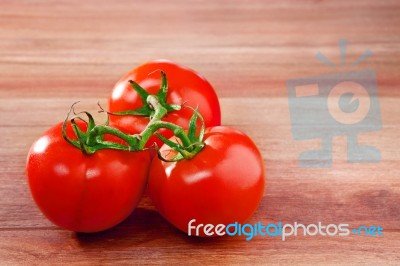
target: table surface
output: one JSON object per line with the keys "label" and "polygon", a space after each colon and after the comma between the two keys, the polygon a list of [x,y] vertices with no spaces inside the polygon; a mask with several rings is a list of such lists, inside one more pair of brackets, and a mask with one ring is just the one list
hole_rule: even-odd
{"label": "table surface", "polygon": [[[198,1],[74,1],[0,1],[0,8],[0,172],[0,262],[14,264],[64,263],[103,264],[111,263],[260,264],[271,263],[290,264],[351,264],[400,263],[400,144],[400,89],[400,1],[394,1]],[[221,99],[224,124],[238,128],[254,138],[263,155],[267,177],[266,190],[260,206],[249,222],[276,223],[347,223],[354,227],[362,225],[379,225],[384,228],[384,236],[313,237],[309,236],[290,237],[284,242],[278,237],[256,237],[249,242],[243,237],[191,238],[173,228],[154,209],[149,199],[145,196],[140,205],[126,221],[110,230],[95,234],[77,234],[56,227],[43,217],[31,198],[25,174],[25,159],[30,146],[48,127],[64,119],[71,103],[80,100],[79,108],[95,112],[98,100],[104,105],[113,85],[123,73],[143,62],[159,58],[166,58],[191,67],[204,75],[212,83]],[[350,64],[333,69],[316,60],[315,55],[319,50],[333,62],[341,62],[338,39],[348,39],[347,63],[353,62],[369,48],[374,54],[356,69],[375,69],[377,77],[383,130],[360,134],[360,142],[374,145],[381,150],[382,161],[374,164],[350,164],[346,162],[346,137],[336,137],[333,141],[333,164],[331,168],[321,169],[299,168],[298,157],[302,151],[320,145],[320,140],[294,141],[291,129],[286,81],[292,78],[320,75],[353,69]]]}

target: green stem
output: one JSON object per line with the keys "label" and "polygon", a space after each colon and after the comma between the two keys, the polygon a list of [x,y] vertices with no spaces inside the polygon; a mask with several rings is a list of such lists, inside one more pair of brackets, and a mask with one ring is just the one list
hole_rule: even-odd
{"label": "green stem", "polygon": [[187,147],[192,144],[185,132],[183,128],[172,123],[161,121],[161,120],[168,112],[166,108],[162,106],[156,97],[152,95],[147,97],[147,101],[151,107],[156,111],[149,123],[144,130],[140,135],[140,140],[137,148],[140,150],[144,148],[150,137],[158,130],[162,128],[170,129],[174,134],[177,138],[181,139],[183,145]]}
{"label": "green stem", "polygon": [[129,145],[131,151],[132,150],[140,150],[135,148],[138,146],[139,138],[135,135],[128,135],[117,129],[112,127],[106,126],[95,126],[88,134],[86,144],[89,146],[95,145],[97,141],[97,137],[100,136],[107,134],[113,135],[123,140]]}
{"label": "green stem", "polygon": [[155,112],[149,123],[146,127],[140,134],[139,142],[137,146],[139,150],[143,149],[150,138],[159,128],[154,128],[154,124],[162,119],[168,112],[166,108],[162,106],[156,97],[152,95],[148,95],[147,102],[152,109],[156,111]]}
{"label": "green stem", "polygon": [[192,143],[188,137],[185,133],[185,131],[183,128],[176,125],[175,124],[163,121],[154,121],[154,123],[150,124],[149,125],[149,131],[153,134],[158,130],[162,128],[165,128],[170,130],[173,131],[174,135],[179,138],[182,142],[182,144],[184,147],[188,147],[192,145]]}

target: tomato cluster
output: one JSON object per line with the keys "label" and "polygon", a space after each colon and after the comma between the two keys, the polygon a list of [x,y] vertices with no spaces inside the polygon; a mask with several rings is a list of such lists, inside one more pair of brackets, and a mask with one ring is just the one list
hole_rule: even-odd
{"label": "tomato cluster", "polygon": [[[186,232],[189,221],[193,219],[202,224],[227,224],[235,222],[243,223],[254,213],[263,195],[265,178],[263,162],[260,152],[252,140],[240,131],[221,125],[221,116],[219,102],[215,92],[209,82],[195,71],[166,60],[157,60],[142,65],[125,74],[116,84],[109,99],[110,124],[99,127],[95,126],[89,114],[89,122],[84,122],[80,119],[72,119],[56,125],[44,133],[32,146],[29,152],[26,167],[29,184],[33,198],[45,216],[58,226],[77,232],[98,232],[112,227],[124,220],[138,204],[146,187],[155,206],[161,215],[180,230]],[[157,156],[148,151],[148,147],[159,147]],[[169,80],[158,78],[161,71]],[[131,114],[125,114],[132,110],[142,110]],[[153,105],[154,95],[158,97]]]}

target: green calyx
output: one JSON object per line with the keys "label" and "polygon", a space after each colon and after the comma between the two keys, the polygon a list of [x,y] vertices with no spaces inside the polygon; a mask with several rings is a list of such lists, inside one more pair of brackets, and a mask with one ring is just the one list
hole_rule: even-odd
{"label": "green calyx", "polygon": [[[76,114],[74,111],[74,116],[70,120],[72,128],[77,139],[75,140],[68,137],[66,133],[67,122],[74,107],[75,103],[71,108],[63,124],[62,130],[62,134],[65,140],[77,148],[81,149],[82,152],[86,154],[93,154],[98,150],[105,149],[109,149],[124,150],[131,151],[130,147],[134,147],[137,145],[138,139],[132,136],[127,135],[115,128],[108,126],[108,121],[103,125],[96,125],[92,115],[88,112],[83,112]],[[104,141],[104,134],[110,134],[118,137],[123,140],[130,145],[127,146],[112,142]],[[78,126],[77,121],[83,121],[87,126],[86,132],[82,131],[82,129]],[[87,116],[88,121],[87,121],[80,117],[81,113]]]}
{"label": "green calyx", "polygon": [[155,112],[155,108],[149,103],[148,98],[152,96],[157,98],[159,104],[165,108],[167,112],[177,111],[181,109],[181,105],[174,105],[166,103],[168,88],[168,84],[167,80],[166,75],[162,70],[161,73],[161,84],[160,89],[156,95],[151,95],[137,83],[132,80],[128,80],[134,90],[137,92],[143,103],[143,107],[135,110],[124,111],[111,113],[113,115],[129,115],[142,116],[153,117]]}
{"label": "green calyx", "polygon": [[[179,161],[185,159],[191,159],[203,149],[205,145],[202,141],[204,136],[205,130],[204,122],[203,118],[197,110],[193,109],[194,113],[191,118],[189,126],[187,133],[181,128],[176,128],[174,131],[174,135],[179,138],[180,141],[175,142],[165,138],[161,135],[156,132],[157,137],[167,145],[178,152],[172,159],[168,159],[164,158],[160,151],[157,148],[158,156],[162,161],[172,162]],[[201,123],[201,127],[197,135],[197,119],[200,119]]]}
{"label": "green calyx", "polygon": [[[178,161],[184,159],[190,159],[200,152],[205,145],[202,141],[205,129],[204,121],[200,113],[196,110],[190,107],[193,111],[187,132],[181,127],[172,123],[162,121],[162,118],[168,113],[182,109],[180,105],[174,105],[166,103],[168,88],[167,79],[165,73],[161,71],[161,76],[162,80],[160,89],[158,93],[154,95],[150,94],[134,81],[129,81],[133,88],[141,98],[143,102],[143,106],[136,110],[113,113],[106,112],[109,115],[127,115],[148,116],[150,121],[144,130],[139,134],[130,135],[123,132],[116,128],[109,126],[108,121],[102,125],[96,125],[92,115],[88,112],[75,113],[74,110],[75,103],[71,108],[63,124],[62,131],[63,136],[66,141],[83,152],[88,155],[92,154],[99,150],[106,149],[111,149],[127,151],[137,151],[146,150],[145,146],[152,135],[156,135],[160,140],[178,152],[173,159],[167,159],[163,157],[157,146],[154,147],[157,151],[159,158],[165,161]],[[171,130],[178,141],[174,142],[156,132],[162,128]],[[68,120],[70,120],[76,139],[72,139],[67,136],[66,129]],[[124,144],[117,143],[105,140],[106,134],[111,135],[123,140]],[[87,127],[85,132],[80,128],[77,121],[83,121]],[[198,129],[197,122],[199,119],[202,126]],[[85,114],[87,121],[80,116]],[[75,115],[70,119],[71,112]]]}

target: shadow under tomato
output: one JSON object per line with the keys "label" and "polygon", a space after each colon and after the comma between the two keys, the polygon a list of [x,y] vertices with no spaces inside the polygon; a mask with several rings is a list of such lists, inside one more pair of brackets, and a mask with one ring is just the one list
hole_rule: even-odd
{"label": "shadow under tomato", "polygon": [[162,231],[168,230],[168,224],[155,210],[142,208],[139,207],[126,219],[115,227],[101,232],[93,233],[73,233],[80,246],[85,247],[93,247],[104,246],[116,242],[119,244],[123,244],[127,241],[133,243],[142,243],[150,240],[152,235],[155,237]]}
{"label": "shadow under tomato", "polygon": [[73,233],[73,237],[79,246],[86,250],[102,248],[113,249],[117,249],[122,247],[151,246],[154,244],[164,246],[170,245],[172,243],[185,243],[191,245],[208,245],[208,243],[215,243],[227,238],[223,237],[202,237],[190,236],[176,228],[163,218],[158,212],[153,209],[139,207],[125,220],[118,225],[108,230],[95,233]]}

